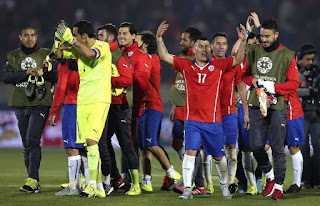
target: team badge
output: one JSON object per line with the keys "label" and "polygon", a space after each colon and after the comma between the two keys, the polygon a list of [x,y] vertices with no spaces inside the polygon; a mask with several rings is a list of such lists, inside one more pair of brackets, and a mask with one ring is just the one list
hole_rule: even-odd
{"label": "team badge", "polygon": [[208,68],[209,71],[211,72],[215,70],[215,67],[212,65],[211,64]]}
{"label": "team badge", "polygon": [[30,57],[26,57],[21,63],[21,69],[24,70],[28,70],[29,68],[33,68],[37,67],[37,63],[34,59]]}
{"label": "team badge", "polygon": [[128,53],[128,57],[130,57],[134,54],[133,53],[132,51]]}
{"label": "team badge", "polygon": [[265,74],[269,72],[272,68],[272,60],[268,57],[261,57],[257,62],[257,68],[260,73]]}

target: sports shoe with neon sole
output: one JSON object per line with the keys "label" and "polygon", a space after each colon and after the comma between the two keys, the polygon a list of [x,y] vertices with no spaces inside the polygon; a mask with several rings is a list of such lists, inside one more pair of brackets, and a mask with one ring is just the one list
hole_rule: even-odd
{"label": "sports shoe with neon sole", "polygon": [[132,196],[139,195],[141,194],[141,190],[139,185],[137,186],[132,185],[130,189],[124,194]]}
{"label": "sports shoe with neon sole", "polygon": [[207,192],[207,194],[213,194],[214,193],[214,189],[213,184],[208,184],[206,188]]}
{"label": "sports shoe with neon sole", "polygon": [[57,196],[70,196],[79,195],[80,193],[80,191],[77,187],[76,190],[72,190],[71,188],[67,187],[66,187],[62,189],[63,190],[56,193],[54,194]]}
{"label": "sports shoe with neon sole", "polygon": [[42,100],[44,97],[46,93],[45,82],[43,76],[41,76],[37,78],[36,82],[36,86],[35,90],[36,96],[38,100]]}
{"label": "sports shoe with neon sole", "polygon": [[101,190],[97,188],[95,188],[95,197],[102,198],[106,197],[106,195],[105,190]]}
{"label": "sports shoe with neon sole", "polygon": [[147,185],[145,184],[141,184],[141,189],[147,192],[152,192],[153,191],[152,184]]}
{"label": "sports shoe with neon sole", "polygon": [[26,183],[24,183],[26,184],[21,187],[23,188],[20,188],[20,191],[23,191],[29,193],[40,193],[40,185],[37,180],[30,178],[28,178]]}
{"label": "sports shoe with neon sole", "polygon": [[258,190],[257,187],[253,186],[249,186],[246,191],[245,194],[248,195],[254,195],[258,194]]}
{"label": "sports shoe with neon sole", "polygon": [[90,197],[95,197],[96,194],[94,186],[92,184],[88,184],[85,188],[80,194],[81,197],[87,197],[92,198]]}

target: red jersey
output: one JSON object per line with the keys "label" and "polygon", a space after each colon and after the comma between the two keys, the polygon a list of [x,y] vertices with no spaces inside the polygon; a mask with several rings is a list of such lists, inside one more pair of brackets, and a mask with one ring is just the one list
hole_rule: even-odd
{"label": "red jersey", "polygon": [[[125,56],[121,56],[118,61],[116,66],[120,76],[118,77],[112,77],[111,79],[111,83],[113,88],[118,88],[127,87],[132,84],[133,79],[132,76],[132,71],[131,66],[126,57]],[[122,93],[118,96],[112,96],[112,103],[110,104],[127,104],[126,95],[125,93]],[[112,51],[118,48],[119,48],[118,43],[116,41],[109,44],[110,46],[110,50]]]}
{"label": "red jersey", "polygon": [[58,66],[58,79],[57,86],[55,92],[51,110],[49,115],[56,115],[61,103],[66,104],[77,104],[77,95],[79,88],[80,81],[79,74],[77,71],[73,71],[69,70],[68,65],[68,61],[66,60],[67,61],[63,64],[60,63]]}
{"label": "red jersey", "polygon": [[[276,94],[284,95],[284,100],[288,102],[288,94],[295,91],[299,87],[300,83],[297,67],[297,65],[295,57],[293,57],[291,62],[287,70],[286,75],[286,80],[284,83],[280,84],[274,84]],[[242,74],[243,80],[247,85],[252,86],[252,81],[254,78],[249,71],[247,63],[246,65],[245,63]],[[280,50],[283,46],[281,43],[278,48],[275,50]],[[261,49],[264,49],[262,45],[261,43]]]}
{"label": "red jersey", "polygon": [[140,50],[137,42],[132,45],[128,46],[127,45],[124,49],[125,54],[128,56],[131,63],[132,70],[133,74],[133,109],[132,113],[133,117],[141,117],[142,113],[144,100],[149,80],[151,68],[151,61],[149,56],[145,53]]}
{"label": "red jersey", "polygon": [[[225,73],[222,78],[221,97],[221,103],[220,101],[221,107],[221,115],[224,116],[230,114],[236,113],[235,102],[235,93],[234,95],[235,89],[235,84],[242,82],[241,73],[241,65],[236,65],[235,68]],[[216,58],[212,57],[212,61]]]}
{"label": "red jersey", "polygon": [[233,61],[233,57],[222,59],[211,60],[204,66],[198,66],[194,60],[187,59],[174,56],[174,69],[182,73],[185,81],[186,96],[185,100],[186,104],[185,114],[186,120],[193,120],[201,122],[221,122],[220,99],[220,92],[222,81],[222,75],[228,70],[226,69],[232,68]]}
{"label": "red jersey", "polygon": [[145,103],[145,109],[152,109],[156,110],[160,112],[163,112],[163,107],[161,99],[160,90],[161,70],[160,59],[158,55],[154,54],[150,55],[151,57],[151,61],[152,65],[151,72],[147,89]]}
{"label": "red jersey", "polygon": [[287,113],[287,120],[290,120],[299,118],[303,116],[304,115],[301,103],[299,99],[299,96],[297,92],[298,91],[294,91],[289,94],[288,104]]}

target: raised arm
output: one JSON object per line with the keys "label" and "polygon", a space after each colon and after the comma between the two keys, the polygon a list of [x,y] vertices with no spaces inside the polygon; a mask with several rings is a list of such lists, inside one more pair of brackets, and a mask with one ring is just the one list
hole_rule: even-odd
{"label": "raised arm", "polygon": [[237,26],[237,30],[238,36],[240,40],[239,48],[234,58],[233,62],[233,66],[234,66],[241,63],[243,60],[245,55],[246,45],[246,33],[245,28],[241,23],[240,25],[240,30]]}
{"label": "raised arm", "polygon": [[168,53],[168,51],[166,47],[162,38],[162,37],[164,33],[168,28],[170,26],[165,22],[167,21],[163,21],[159,26],[157,30],[156,38],[157,44],[157,46],[159,54],[160,59],[164,61],[173,66],[173,55]]}

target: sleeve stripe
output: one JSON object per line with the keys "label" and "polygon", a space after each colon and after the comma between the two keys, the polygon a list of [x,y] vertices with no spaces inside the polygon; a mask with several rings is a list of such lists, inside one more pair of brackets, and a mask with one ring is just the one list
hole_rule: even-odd
{"label": "sleeve stripe", "polygon": [[99,49],[95,48],[91,49],[95,52],[95,58],[98,59],[101,55],[101,53]]}

